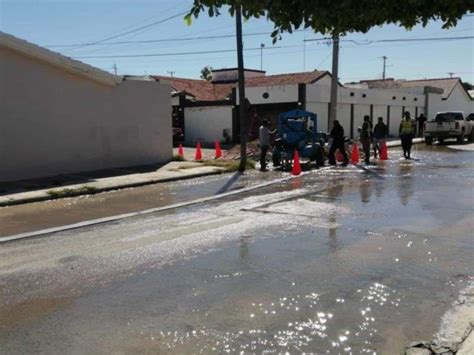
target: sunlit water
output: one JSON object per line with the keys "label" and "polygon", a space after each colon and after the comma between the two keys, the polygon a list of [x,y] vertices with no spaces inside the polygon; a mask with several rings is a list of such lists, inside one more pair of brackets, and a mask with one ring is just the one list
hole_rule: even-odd
{"label": "sunlit water", "polygon": [[[309,175],[253,193],[219,202],[72,232],[0,248],[0,286],[2,290],[0,308],[0,351],[16,353],[36,351],[51,353],[145,352],[156,353],[317,353],[348,354],[401,353],[407,343],[420,339],[430,339],[438,329],[440,318],[473,276],[473,162],[471,153],[455,153],[435,149],[431,152],[418,151],[419,160],[408,162],[395,159],[366,173],[353,167],[336,169]],[[31,318],[24,314],[31,310],[36,312]]]}

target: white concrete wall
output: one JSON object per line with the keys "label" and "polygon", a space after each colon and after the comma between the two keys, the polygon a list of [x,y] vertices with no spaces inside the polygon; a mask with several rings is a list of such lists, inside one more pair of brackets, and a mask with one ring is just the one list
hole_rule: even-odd
{"label": "white concrete wall", "polygon": [[211,143],[218,139],[220,141],[224,138],[223,133],[226,128],[232,138],[232,130],[233,126],[232,121],[232,106],[216,106],[214,107],[194,107],[185,109],[185,141],[188,143],[195,144],[196,142],[207,143]]}
{"label": "white concrete wall", "polygon": [[[405,110],[411,112],[415,117],[416,107],[419,107],[419,114],[424,112],[425,98],[424,94],[416,90],[411,92],[396,90],[387,90],[351,88],[340,87],[338,91],[338,118],[345,130],[345,135],[350,136],[350,105],[354,104],[354,136],[357,137],[357,128],[362,126],[364,115],[370,115],[370,108],[373,104],[373,119],[375,124],[378,117],[383,117],[385,122],[387,122],[387,107],[391,106],[391,123],[390,121],[391,134],[397,134],[402,114],[402,107],[405,106]],[[307,86],[306,106],[308,110],[318,114],[319,120],[318,124],[321,131],[327,131],[328,104],[330,101],[330,77],[326,80]]]}
{"label": "white concrete wall", "polygon": [[428,119],[433,120],[437,112],[446,111],[464,111],[467,115],[474,112],[474,100],[471,100],[470,98],[462,87],[459,82],[447,100],[442,100],[440,96],[435,94],[429,94],[429,106]]}
{"label": "white concrete wall", "polygon": [[[270,86],[250,87],[246,88],[246,95],[248,99],[252,105],[263,104],[285,103],[298,102],[298,85],[278,85],[276,86]],[[264,94],[268,94],[268,98],[264,98]],[[237,93],[237,102],[239,102],[239,97]]]}
{"label": "white concrete wall", "polygon": [[54,175],[166,162],[172,158],[172,141],[170,87],[155,82],[137,81],[127,81],[117,86],[106,86],[61,70],[39,61],[25,57],[7,49],[0,48],[0,181],[7,181],[50,176]]}

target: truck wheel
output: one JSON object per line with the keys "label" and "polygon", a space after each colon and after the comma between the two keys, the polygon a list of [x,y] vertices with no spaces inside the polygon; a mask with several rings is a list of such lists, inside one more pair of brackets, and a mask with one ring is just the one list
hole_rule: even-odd
{"label": "truck wheel", "polygon": [[431,137],[426,137],[425,140],[426,145],[427,145],[431,146],[433,143],[433,138]]}
{"label": "truck wheel", "polygon": [[319,147],[316,149],[315,160],[318,167],[323,167],[325,164],[325,159],[324,152],[325,154],[324,148],[320,147]]}
{"label": "truck wheel", "polygon": [[464,131],[462,131],[460,136],[457,137],[457,143],[460,144],[464,144],[465,140],[465,136]]}

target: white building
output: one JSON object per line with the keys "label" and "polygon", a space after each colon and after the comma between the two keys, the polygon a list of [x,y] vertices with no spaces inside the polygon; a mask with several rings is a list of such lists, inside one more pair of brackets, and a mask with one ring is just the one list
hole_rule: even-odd
{"label": "white building", "polygon": [[426,96],[426,114],[429,119],[433,119],[437,112],[454,110],[455,111],[463,111],[467,114],[474,113],[474,101],[473,97],[465,88],[462,82],[461,78],[441,78],[437,79],[411,80],[396,80],[392,79],[380,80],[372,80],[362,81],[356,85],[359,87],[364,86],[371,89],[390,90],[396,89],[409,93],[424,93]]}
{"label": "white building", "polygon": [[156,82],[128,80],[63,56],[17,38],[0,32],[0,181],[10,181],[122,167],[164,163],[172,158],[172,140],[170,87]]}
{"label": "white building", "polygon": [[[237,90],[237,69],[226,69],[213,72],[213,81],[195,80],[155,76],[158,81],[171,84],[172,88],[175,123],[184,129],[186,142],[192,144],[197,142],[210,143],[216,140],[224,140],[228,136],[235,144],[239,139],[239,102]],[[330,96],[331,76],[330,72],[318,72],[294,73],[278,75],[265,75],[264,71],[246,70],[246,96],[250,103],[250,127],[251,139],[257,137],[257,130],[264,118],[270,119],[275,124],[279,114],[299,107],[318,114],[318,130],[324,132],[329,130],[328,123]],[[338,118],[344,127],[347,136],[354,137],[357,133],[357,127],[361,126],[365,115],[374,120],[381,116],[389,125],[391,134],[396,135],[404,111],[409,111],[415,117],[426,111],[427,96],[422,89],[409,91],[398,89],[371,89],[363,85],[356,87],[345,87],[340,84],[339,93]],[[436,95],[440,96],[440,89]]]}

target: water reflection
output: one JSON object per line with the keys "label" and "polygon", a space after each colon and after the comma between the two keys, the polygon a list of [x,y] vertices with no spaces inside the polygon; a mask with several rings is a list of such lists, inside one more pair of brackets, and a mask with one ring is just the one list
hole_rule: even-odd
{"label": "water reflection", "polygon": [[252,236],[241,236],[239,240],[239,259],[242,261],[246,260],[248,258],[249,250],[249,241],[251,237]]}
{"label": "water reflection", "polygon": [[408,205],[410,198],[414,195],[413,187],[413,183],[414,183],[412,174],[413,170],[413,165],[409,162],[407,163],[401,163],[399,167],[399,172],[400,180],[398,184],[398,194],[402,205]]}
{"label": "water reflection", "polygon": [[366,204],[370,202],[372,192],[371,191],[371,182],[368,180],[366,180],[359,185],[359,189],[361,200],[362,203]]}

